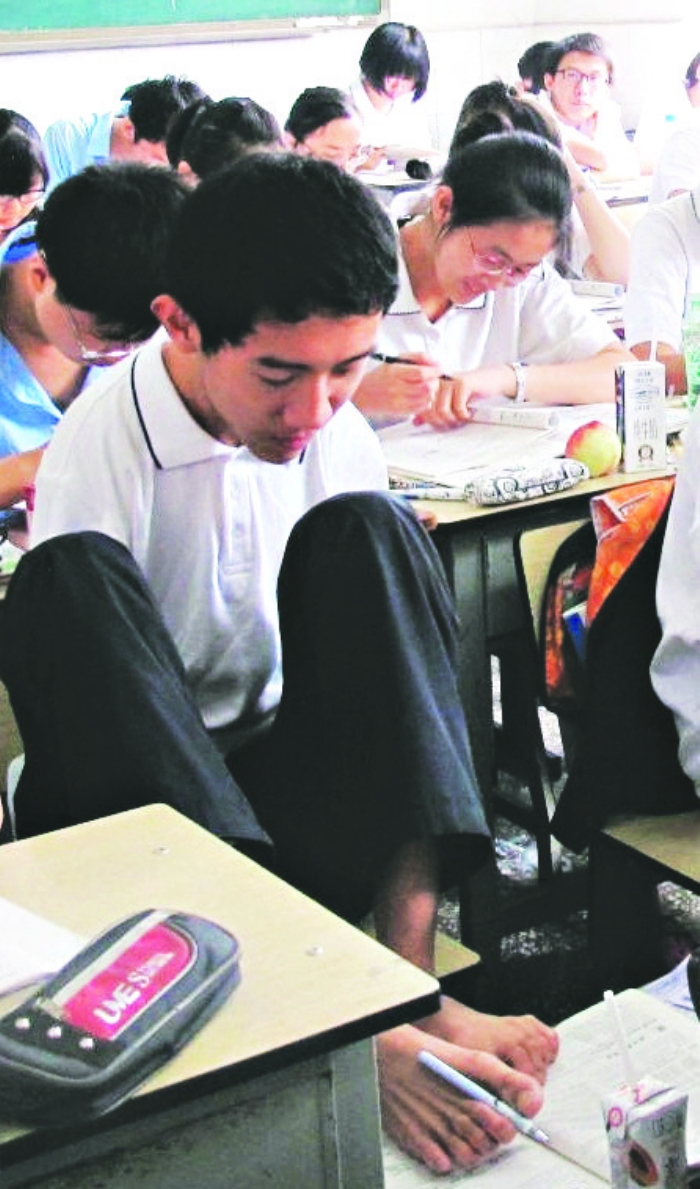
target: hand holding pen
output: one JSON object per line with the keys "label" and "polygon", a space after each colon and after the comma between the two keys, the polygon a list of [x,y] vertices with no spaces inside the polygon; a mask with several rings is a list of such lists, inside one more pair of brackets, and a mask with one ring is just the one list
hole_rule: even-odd
{"label": "hand holding pen", "polygon": [[372,357],[381,365],[366,372],[355,396],[355,402],[365,415],[371,418],[387,417],[397,419],[414,418],[429,410],[436,397],[440,381],[440,367],[426,355],[417,353],[399,357],[375,353]]}

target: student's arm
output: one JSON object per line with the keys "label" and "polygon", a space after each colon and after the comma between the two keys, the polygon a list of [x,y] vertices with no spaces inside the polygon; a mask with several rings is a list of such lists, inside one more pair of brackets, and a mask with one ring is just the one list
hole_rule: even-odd
{"label": "student's arm", "polygon": [[[657,356],[667,365],[667,389],[672,385],[675,392],[686,392],[685,372],[682,357],[682,326],[687,291],[692,288],[693,279],[690,275],[690,246],[683,242],[678,222],[666,209],[657,206],[648,211],[634,227],[631,236],[630,274],[624,310],[625,338],[635,356],[641,359],[649,358],[652,342],[657,341]],[[680,214],[681,207],[676,203],[675,210]],[[690,199],[680,199],[681,205]]]}
{"label": "student's arm", "polygon": [[[665,365],[666,373],[666,390],[668,395],[685,393],[687,389],[684,355],[665,342],[657,342],[656,347],[656,359]],[[652,347],[651,340],[646,342],[638,343],[631,347],[632,354],[639,360],[647,361],[650,357]]]}
{"label": "student's arm", "polygon": [[576,130],[560,124],[565,146],[579,165],[598,171],[603,171],[607,169],[609,164],[606,154],[594,144],[590,137]]}
{"label": "student's arm", "polygon": [[401,357],[414,362],[408,363],[385,363],[367,371],[355,393],[354,403],[368,419],[402,419],[414,417],[427,411],[436,394],[441,370],[434,361],[423,355],[407,353]]}
{"label": "student's arm", "polygon": [[[589,358],[573,362],[531,365],[526,368],[526,403],[533,405],[582,404],[612,402],[615,397],[614,373],[617,366],[632,359],[631,355],[621,344],[605,348]],[[475,397],[503,395],[515,397],[517,384],[515,370],[508,364],[483,367],[457,376],[450,382],[441,381],[433,406],[420,416],[420,422],[430,424],[438,428],[450,428],[470,419],[470,403]]]}
{"label": "student's arm", "polygon": [[0,507],[7,508],[23,498],[25,487],[34,483],[39,465],[44,453],[45,446],[0,459]]}
{"label": "student's arm", "polygon": [[564,155],[572,187],[573,201],[587,234],[591,253],[584,265],[585,275],[594,279],[627,285],[629,275],[630,235],[628,230],[614,213],[580,168],[570,152],[565,151]]}

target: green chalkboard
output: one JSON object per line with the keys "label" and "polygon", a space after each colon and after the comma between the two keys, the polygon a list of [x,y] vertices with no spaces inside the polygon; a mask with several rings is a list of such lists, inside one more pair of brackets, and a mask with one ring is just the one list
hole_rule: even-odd
{"label": "green chalkboard", "polygon": [[12,0],[0,0],[0,48],[7,51],[93,44],[138,44],[147,41],[184,39],[207,40],[221,37],[280,31],[301,32],[323,25],[356,25],[383,16],[385,0]]}

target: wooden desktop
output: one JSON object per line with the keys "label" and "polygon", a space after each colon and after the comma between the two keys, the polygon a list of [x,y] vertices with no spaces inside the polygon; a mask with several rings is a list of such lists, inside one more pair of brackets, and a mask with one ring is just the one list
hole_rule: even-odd
{"label": "wooden desktop", "polygon": [[0,1126],[0,1164],[4,1189],[33,1184],[50,1189],[186,1189],[228,1189],[235,1184],[248,1189],[340,1189],[361,1184],[366,1189],[383,1185],[380,1131],[372,1037],[380,1031],[436,1010],[439,987],[434,980],[169,808],[158,804],[0,848],[0,895],[89,938],[119,919],[145,907],[173,908],[207,916],[228,928],[241,943],[242,981],[229,1000],[195,1038],[127,1103],[98,1121],[68,1128],[25,1130],[8,1122]]}

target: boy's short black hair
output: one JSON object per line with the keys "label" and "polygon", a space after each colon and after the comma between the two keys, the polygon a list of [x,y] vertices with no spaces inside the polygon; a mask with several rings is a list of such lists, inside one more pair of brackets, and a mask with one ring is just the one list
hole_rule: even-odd
{"label": "boy's short black hair", "polygon": [[588,31],[580,33],[573,34],[554,44],[547,58],[546,72],[553,76],[558,69],[561,61],[567,54],[576,52],[587,54],[601,58],[606,64],[609,84],[613,82],[613,63],[605,43],[601,37]]}
{"label": "boy's short black hair", "polygon": [[198,84],[183,77],[177,78],[171,74],[159,80],[148,79],[127,88],[121,97],[122,101],[129,102],[129,117],[134,127],[136,141],[143,139],[155,143],[164,142],[171,119],[190,104],[207,96]]}
{"label": "boy's short black hair", "polygon": [[166,139],[166,149],[170,163],[175,169],[183,160],[201,180],[220,169],[231,164],[247,153],[268,148],[281,147],[281,131],[274,115],[248,97],[229,97],[216,102],[207,98],[189,106],[176,116],[169,129]]}
{"label": "boy's short black hair", "polygon": [[430,70],[430,61],[427,46],[423,35],[415,26],[394,22],[385,22],[374,29],[365,43],[360,59],[360,70],[362,75],[376,91],[383,92],[386,77],[410,77],[415,83],[413,102],[419,100],[426,91]]}
{"label": "boy's short black hair", "polygon": [[358,117],[357,109],[350,95],[336,88],[324,86],[316,86],[304,90],[292,104],[285,126],[285,131],[289,133],[297,143],[302,143],[309,135],[334,120]]}
{"label": "boy's short black hair", "polygon": [[387,311],[398,287],[395,235],[387,215],[367,187],[329,162],[287,153],[250,155],[201,183],[189,196],[175,220],[168,257],[166,290],[199,326],[203,350],[212,354],[225,345],[238,345],[262,322],[298,323],[312,316],[339,318]]}
{"label": "boy's short black hair", "polygon": [[57,299],[93,316],[104,338],[137,342],[149,338],[159,325],[150,308],[152,300],[164,290],[166,248],[172,224],[189,190],[181,178],[167,170],[138,163],[117,161],[89,167],[62,182],[51,192],[37,221],[37,242],[56,285]]}
{"label": "boy's short black hair", "polygon": [[530,79],[532,83],[532,91],[537,94],[544,89],[544,74],[547,70],[549,58],[556,43],[549,40],[535,43],[528,47],[521,56],[517,63],[519,77],[523,80]]}
{"label": "boy's short black hair", "polygon": [[30,121],[12,109],[0,108],[0,195],[5,196],[19,197],[28,193],[38,177],[41,181],[41,185],[45,187],[48,181],[48,170],[39,133]]}

